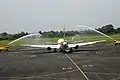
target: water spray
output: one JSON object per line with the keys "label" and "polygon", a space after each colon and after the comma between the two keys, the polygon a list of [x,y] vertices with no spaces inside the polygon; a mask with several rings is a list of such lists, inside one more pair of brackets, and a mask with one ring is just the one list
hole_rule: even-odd
{"label": "water spray", "polygon": [[29,34],[19,38],[12,41],[7,44],[8,45],[10,45],[16,42],[17,41],[18,41],[27,37],[34,36],[40,36],[38,37],[42,36],[38,33],[33,33]]}
{"label": "water spray", "polygon": [[100,34],[105,36],[109,38],[109,39],[116,40],[111,37],[99,31],[94,29],[94,28],[88,26],[82,25],[77,25],[77,28],[85,27],[90,29],[98,33],[100,33]]}

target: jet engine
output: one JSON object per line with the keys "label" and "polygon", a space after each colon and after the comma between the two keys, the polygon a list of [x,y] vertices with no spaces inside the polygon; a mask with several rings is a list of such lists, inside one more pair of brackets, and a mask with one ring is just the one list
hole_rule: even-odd
{"label": "jet engine", "polygon": [[73,48],[76,49],[80,48],[79,47],[79,45],[77,45]]}
{"label": "jet engine", "polygon": [[47,50],[51,51],[49,50],[53,49],[51,47],[47,47]]}

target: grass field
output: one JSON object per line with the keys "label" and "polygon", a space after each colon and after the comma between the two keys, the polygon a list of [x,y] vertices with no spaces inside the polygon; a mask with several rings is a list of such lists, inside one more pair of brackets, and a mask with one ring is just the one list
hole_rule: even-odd
{"label": "grass field", "polygon": [[[24,39],[16,42],[10,45],[13,46],[18,46],[22,44],[49,44],[56,43],[59,38],[42,38],[39,40],[32,39],[24,40]],[[82,36],[77,36],[72,40],[72,37],[66,37],[66,40],[70,41],[79,41],[83,40],[83,42],[93,41],[100,40],[106,40],[107,43],[114,41],[113,40],[108,38],[104,36],[92,36],[94,35],[90,36],[86,35],[80,35]],[[2,40],[4,41],[0,41],[0,46],[4,46],[8,44],[8,43],[12,41]],[[111,35],[109,36],[116,40],[120,40],[120,35],[119,34],[117,35]],[[49,43],[46,43],[47,42]]]}

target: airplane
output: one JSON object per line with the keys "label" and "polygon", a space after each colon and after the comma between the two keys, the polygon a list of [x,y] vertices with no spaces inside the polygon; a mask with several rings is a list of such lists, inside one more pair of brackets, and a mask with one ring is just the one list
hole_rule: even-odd
{"label": "airplane", "polygon": [[58,50],[58,52],[68,53],[72,53],[73,51],[73,49],[77,49],[81,46],[93,44],[101,42],[105,42],[106,40],[95,41],[91,42],[77,43],[72,43],[68,44],[70,43],[65,40],[61,38],[61,39],[58,40],[58,44],[42,45],[31,45],[25,44],[24,46],[34,47],[39,48],[37,47],[41,48],[45,48],[49,51],[52,51],[53,48],[53,52],[57,52],[57,48]]}
{"label": "airplane", "polygon": [[[95,41],[91,42],[84,42],[84,43],[81,41],[76,41],[75,43],[73,42],[68,42],[65,38],[65,25],[64,27],[64,33],[63,38],[58,39],[57,44],[52,44],[52,43],[49,45],[34,45],[24,44],[24,46],[34,47],[45,48],[49,51],[56,52],[70,53],[74,52],[73,51],[73,49],[77,49],[81,46],[93,44],[101,42],[105,42],[106,40]],[[49,41],[48,43],[50,43]]]}

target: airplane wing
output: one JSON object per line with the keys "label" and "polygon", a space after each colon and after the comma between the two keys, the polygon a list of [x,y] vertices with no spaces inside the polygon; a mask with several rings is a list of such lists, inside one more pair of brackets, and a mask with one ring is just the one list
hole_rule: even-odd
{"label": "airplane wing", "polygon": [[107,40],[101,40],[99,41],[88,42],[82,43],[70,44],[67,45],[70,47],[76,47],[76,45],[81,46],[93,44],[101,42],[105,42]]}
{"label": "airplane wing", "polygon": [[[55,44],[47,45],[34,45],[24,44],[23,46],[36,47],[42,48],[46,48],[50,47],[51,48],[55,48],[59,49],[60,48],[60,44],[56,44],[55,46]],[[79,43],[72,44],[68,44],[69,47],[76,47],[76,45],[81,46],[93,44],[101,42],[105,42],[107,40],[103,40],[99,41],[95,41],[91,42]]]}
{"label": "airplane wing", "polygon": [[78,41],[68,41],[68,44],[73,44],[83,42],[85,40],[82,40]]}
{"label": "airplane wing", "polygon": [[44,48],[49,48],[47,47],[54,48],[59,48],[61,46],[59,45],[34,45],[24,44],[23,46],[35,47]]}

